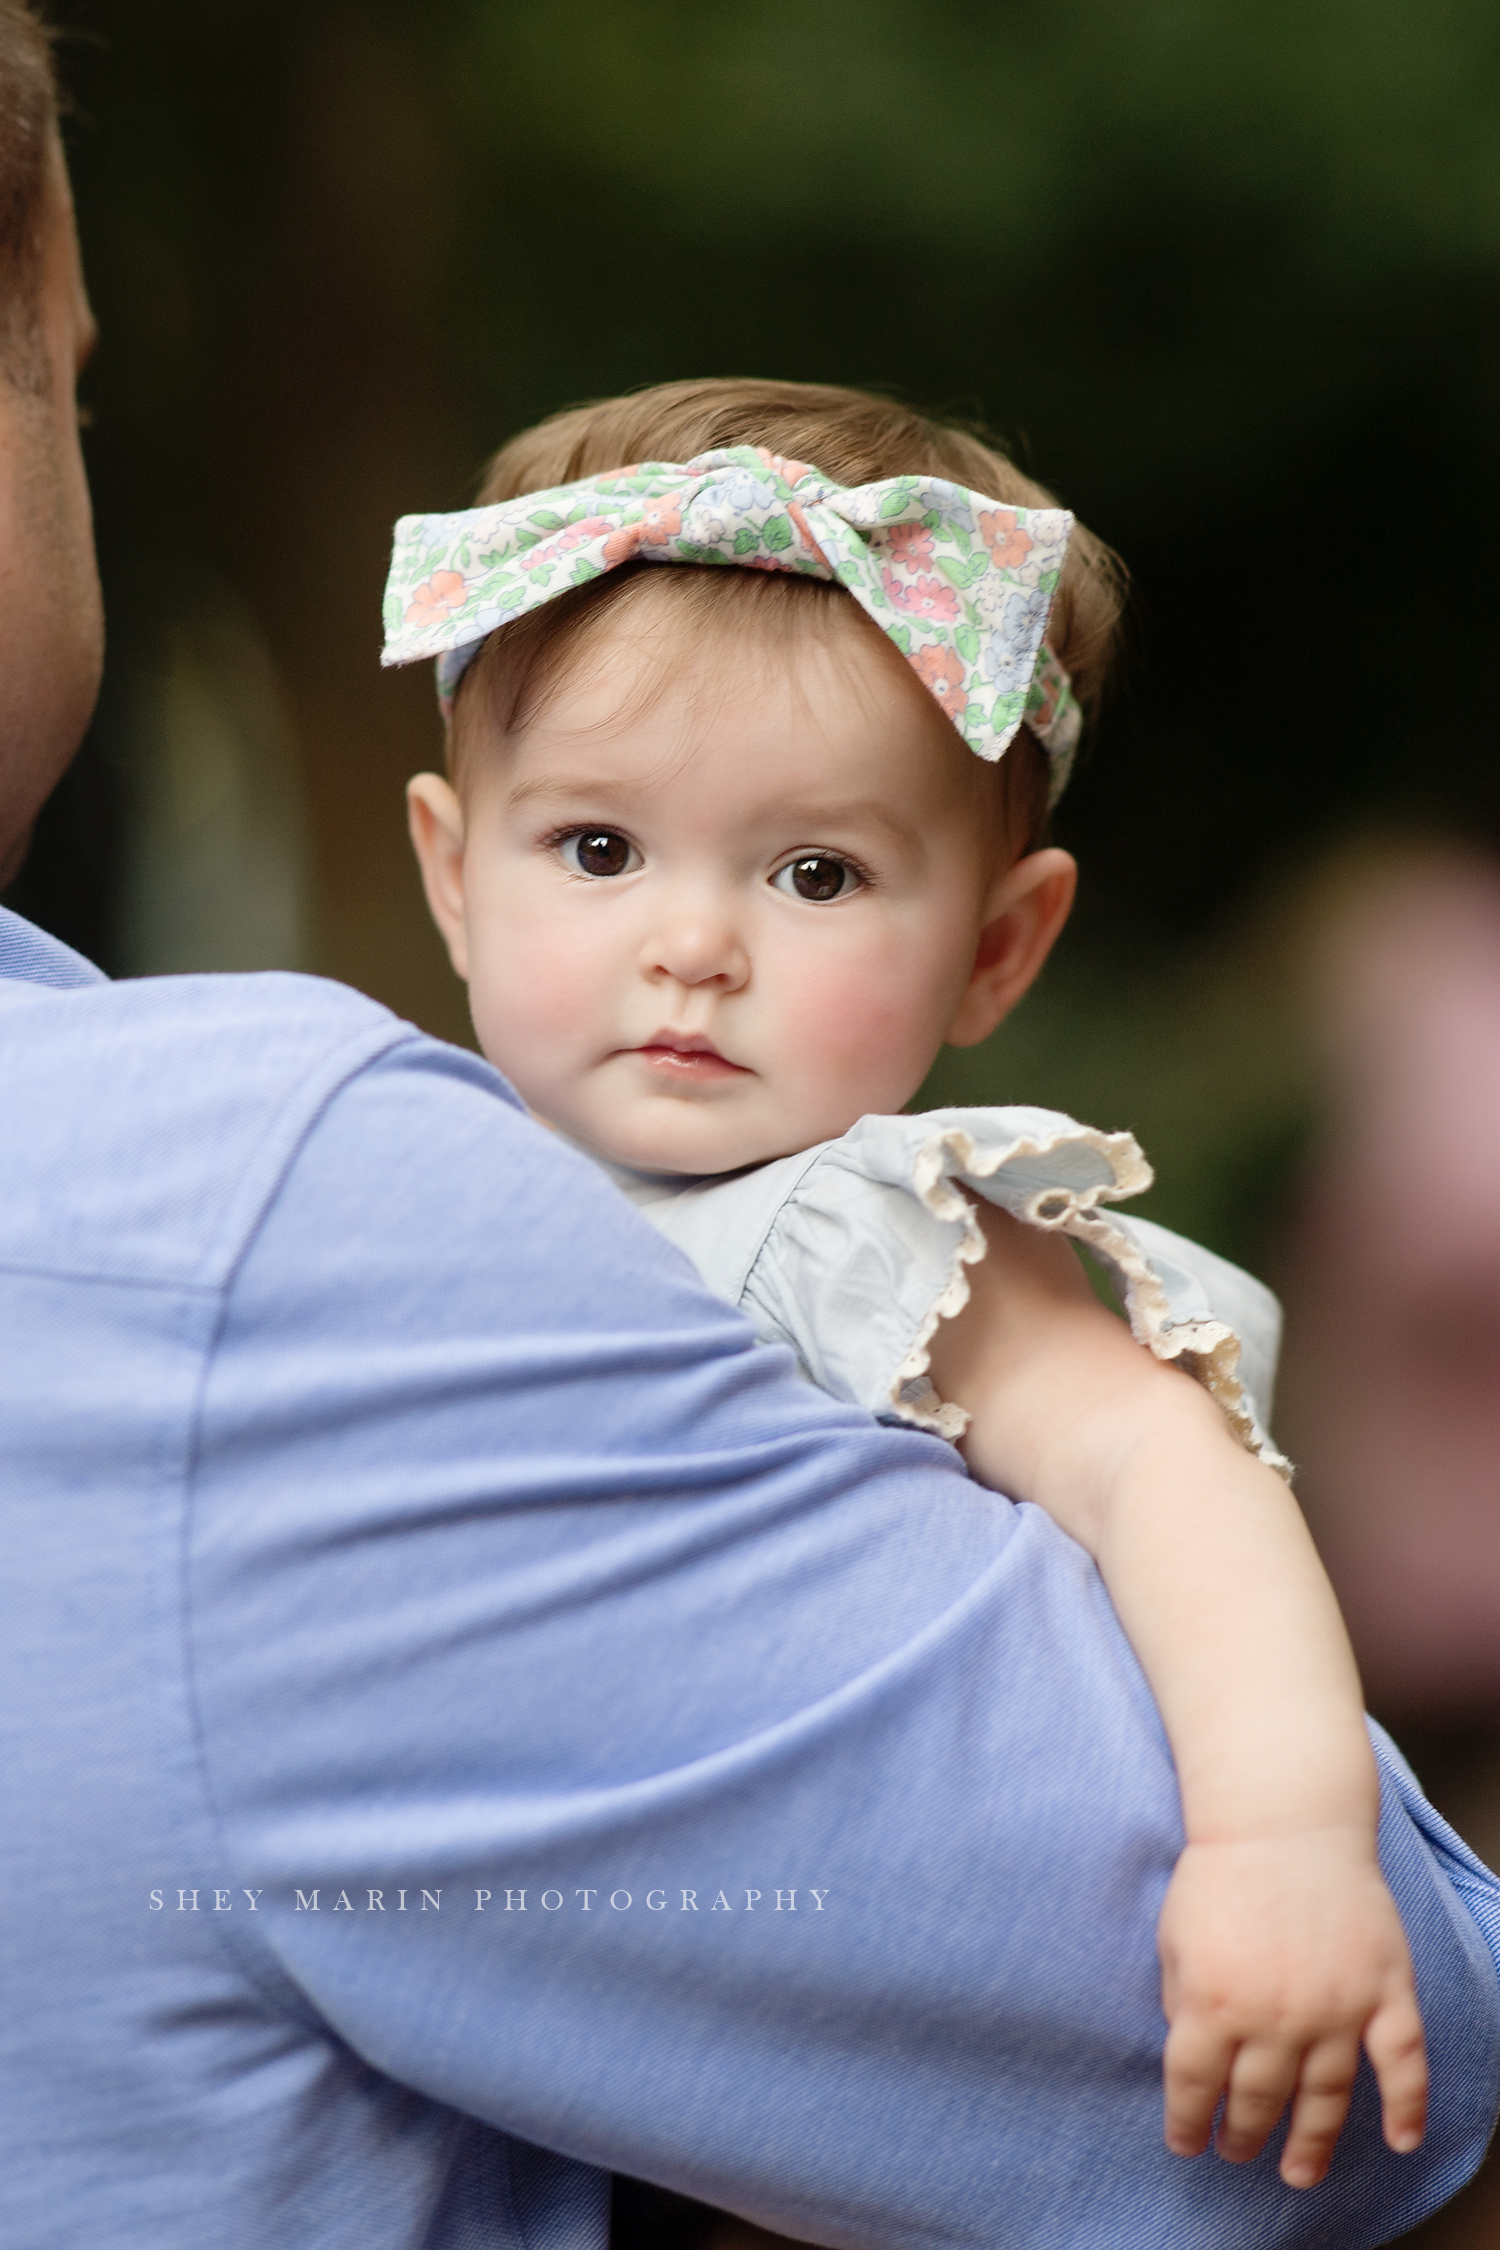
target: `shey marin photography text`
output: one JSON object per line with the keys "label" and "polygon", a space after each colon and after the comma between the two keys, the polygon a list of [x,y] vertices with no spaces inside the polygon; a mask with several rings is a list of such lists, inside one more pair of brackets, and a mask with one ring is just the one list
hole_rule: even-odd
{"label": "shey marin photography text", "polygon": [[[357,1886],[335,1888],[323,1884],[309,1888],[287,1886],[278,1901],[297,1913],[503,1913],[631,1912],[643,1907],[649,1913],[773,1913],[825,1912],[830,1889],[805,1886],[752,1888],[654,1887],[640,1894],[628,1889],[504,1887],[410,1888]],[[265,1888],[161,1887],[149,1891],[149,1912],[257,1912],[274,1897]]]}

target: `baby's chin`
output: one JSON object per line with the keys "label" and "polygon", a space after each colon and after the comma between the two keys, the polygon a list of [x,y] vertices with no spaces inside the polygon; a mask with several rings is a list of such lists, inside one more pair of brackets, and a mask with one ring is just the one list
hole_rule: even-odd
{"label": "baby's chin", "polygon": [[542,1119],[592,1156],[624,1169],[650,1174],[698,1178],[734,1173],[801,1151],[845,1128],[803,1133],[753,1124],[748,1120],[711,1119],[702,1115],[672,1115],[662,1122],[648,1116],[617,1121]]}

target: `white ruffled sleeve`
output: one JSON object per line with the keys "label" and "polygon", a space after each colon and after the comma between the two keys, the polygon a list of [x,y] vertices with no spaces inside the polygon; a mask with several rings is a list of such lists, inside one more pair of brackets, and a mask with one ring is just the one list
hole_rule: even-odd
{"label": "white ruffled sleeve", "polygon": [[928,1377],[929,1344],[938,1324],[968,1301],[967,1266],[985,1255],[985,1241],[968,1197],[981,1195],[1026,1223],[1081,1241],[1110,1275],[1137,1340],[1159,1358],[1178,1362],[1211,1392],[1245,1446],[1288,1474],[1267,1432],[1281,1316],[1273,1294],[1240,1268],[1150,1222],[1122,1217],[1108,1206],[1149,1186],[1152,1172],[1132,1134],[1103,1134],[1060,1113],[1022,1106],[865,1117],[839,1139],[728,1180],[638,1186],[632,1191],[648,1217],[693,1257],[709,1286],[747,1312],[762,1338],[788,1343],[817,1386],[884,1419],[905,1421],[954,1439],[967,1424],[963,1409],[938,1397]]}

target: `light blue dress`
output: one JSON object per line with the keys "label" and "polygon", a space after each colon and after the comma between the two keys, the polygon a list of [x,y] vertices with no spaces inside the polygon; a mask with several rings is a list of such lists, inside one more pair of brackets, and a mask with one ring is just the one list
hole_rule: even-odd
{"label": "light blue dress", "polygon": [[937,1397],[928,1378],[928,1348],[938,1324],[967,1301],[966,1267],[984,1255],[984,1241],[965,1188],[1029,1224],[1082,1242],[1111,1276],[1137,1339],[1158,1357],[1178,1363],[1210,1389],[1243,1442],[1278,1469],[1289,1468],[1268,1435],[1282,1315],[1273,1294],[1242,1269],[1158,1225],[1117,1212],[1112,1204],[1149,1186],[1152,1173],[1131,1133],[1102,1133],[1056,1111],[1016,1106],[865,1116],[841,1137],[742,1173],[699,1180],[605,1167],[657,1230],[685,1251],[713,1292],[748,1315],[762,1341],[789,1345],[808,1381],[876,1416],[956,1438],[966,1425],[962,1409]]}

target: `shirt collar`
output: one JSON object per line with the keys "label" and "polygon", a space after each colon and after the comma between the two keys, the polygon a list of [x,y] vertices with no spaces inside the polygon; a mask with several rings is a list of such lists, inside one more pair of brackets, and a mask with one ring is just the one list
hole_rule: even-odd
{"label": "shirt collar", "polygon": [[108,981],[102,971],[80,954],[11,911],[0,906],[0,977],[58,989],[70,989]]}

